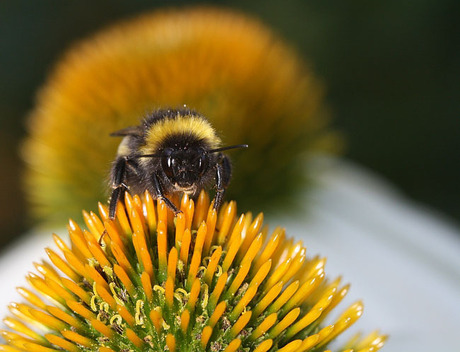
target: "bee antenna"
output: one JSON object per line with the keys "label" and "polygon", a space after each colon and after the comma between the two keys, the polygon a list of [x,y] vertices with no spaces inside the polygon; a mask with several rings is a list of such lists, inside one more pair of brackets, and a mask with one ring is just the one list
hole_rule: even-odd
{"label": "bee antenna", "polygon": [[231,149],[242,148],[248,148],[248,145],[246,144],[241,144],[239,145],[235,145],[223,147],[209,150],[208,152],[210,153],[214,153],[223,151]]}

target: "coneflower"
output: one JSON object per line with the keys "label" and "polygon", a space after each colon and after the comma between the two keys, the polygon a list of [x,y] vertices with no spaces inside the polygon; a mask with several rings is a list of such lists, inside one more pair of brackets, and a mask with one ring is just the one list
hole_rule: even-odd
{"label": "coneflower", "polygon": [[[87,230],[70,221],[68,228],[71,244],[54,235],[59,252],[46,248],[50,261],[36,264],[37,273],[27,276],[32,289],[22,287],[18,289],[27,302],[10,304],[11,315],[3,320],[13,331],[1,331],[6,344],[0,346],[0,350],[11,352],[93,351],[106,352],[149,351],[225,351],[277,352],[327,351],[330,343],[362,315],[363,306],[360,300],[347,308],[333,324],[325,324],[324,319],[340,303],[350,286],[341,284],[340,279],[330,280],[324,275],[325,258],[308,257],[302,243],[286,237],[285,231],[280,226],[271,231],[263,223],[263,215],[242,214],[238,216],[235,202],[226,203],[217,214],[206,193],[202,192],[195,203],[185,195],[180,202],[181,212],[175,218],[162,201],[155,202],[147,192],[143,197],[126,195],[124,204],[119,203],[115,220],[109,220],[107,207],[99,203],[99,216],[91,212],[83,212]],[[375,332],[363,338],[357,337],[339,351],[377,351],[384,343],[386,337]]]}
{"label": "coneflower", "polygon": [[[335,148],[337,139],[328,127],[328,120],[323,101],[323,87],[312,71],[286,43],[260,22],[236,11],[201,7],[158,11],[117,25],[72,47],[57,65],[40,93],[28,124],[29,135],[22,154],[27,163],[26,190],[34,215],[43,222],[61,224],[69,217],[77,217],[82,209],[92,209],[97,202],[107,196],[104,181],[109,173],[110,163],[115,157],[119,139],[108,137],[111,132],[136,124],[150,112],[159,108],[178,108],[184,105],[206,116],[222,137],[225,145],[246,143],[251,147],[246,152],[234,154],[234,176],[228,195],[239,202],[240,208],[266,210],[293,198],[300,186],[305,184],[305,158],[308,152]],[[264,205],[257,201],[261,198],[266,199]]]}

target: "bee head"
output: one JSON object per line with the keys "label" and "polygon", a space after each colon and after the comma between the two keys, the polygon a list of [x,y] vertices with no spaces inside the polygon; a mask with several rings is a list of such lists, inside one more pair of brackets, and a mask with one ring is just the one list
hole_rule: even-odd
{"label": "bee head", "polygon": [[162,151],[161,162],[161,166],[164,173],[171,182],[181,188],[185,189],[193,187],[199,181],[209,168],[209,156],[205,149],[201,147],[191,147],[185,146],[181,148],[166,148]]}

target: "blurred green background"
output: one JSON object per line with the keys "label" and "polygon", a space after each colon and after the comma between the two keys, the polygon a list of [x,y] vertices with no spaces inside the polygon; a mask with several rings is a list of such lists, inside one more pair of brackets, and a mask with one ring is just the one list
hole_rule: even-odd
{"label": "blurred green background", "polygon": [[[459,187],[460,173],[460,20],[460,2],[456,0],[383,1],[301,0],[273,1],[214,1],[213,4],[241,9],[260,18],[294,45],[311,64],[327,86],[327,100],[334,117],[334,125],[347,135],[347,157],[385,177],[402,190],[407,196],[432,207],[458,221],[460,217]],[[0,247],[32,225],[25,221],[25,204],[21,190],[22,165],[18,153],[18,147],[25,133],[25,116],[33,108],[36,92],[60,55],[76,40],[83,38],[116,21],[148,10],[166,6],[181,6],[194,3],[190,1],[58,1],[2,0],[0,4],[0,190]]]}

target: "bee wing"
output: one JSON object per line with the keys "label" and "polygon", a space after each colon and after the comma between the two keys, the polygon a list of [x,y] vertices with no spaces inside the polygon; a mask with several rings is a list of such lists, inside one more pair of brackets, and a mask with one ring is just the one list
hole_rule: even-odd
{"label": "bee wing", "polygon": [[111,133],[110,136],[126,136],[130,135],[135,136],[141,136],[143,135],[142,128],[141,126],[131,126]]}

